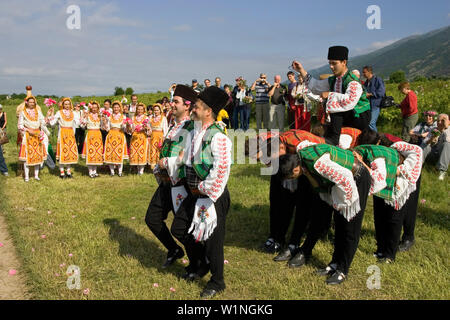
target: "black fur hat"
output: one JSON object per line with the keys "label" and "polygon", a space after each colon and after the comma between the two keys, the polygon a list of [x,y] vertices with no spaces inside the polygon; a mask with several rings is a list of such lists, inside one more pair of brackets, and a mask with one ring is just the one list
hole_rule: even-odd
{"label": "black fur hat", "polygon": [[174,96],[178,96],[193,103],[197,100],[198,95],[196,91],[195,91],[190,87],[185,85],[179,84],[177,84],[174,92]]}
{"label": "black fur hat", "polygon": [[333,46],[329,48],[328,55],[328,60],[348,60],[348,55],[349,51],[347,47],[343,46]]}
{"label": "black fur hat", "polygon": [[216,116],[217,116],[221,109],[224,109],[228,103],[229,99],[229,97],[227,93],[223,90],[215,86],[211,86],[202,91],[198,96],[198,100],[199,98],[201,100],[211,108]]}

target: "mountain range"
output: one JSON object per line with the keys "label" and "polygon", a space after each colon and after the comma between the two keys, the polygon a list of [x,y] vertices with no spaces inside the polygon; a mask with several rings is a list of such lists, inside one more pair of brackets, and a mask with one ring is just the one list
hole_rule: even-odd
{"label": "mountain range", "polygon": [[[378,50],[366,54],[353,57],[349,57],[348,65],[350,70],[357,69],[361,71],[364,66],[368,65],[373,67],[374,74],[387,79],[391,73],[400,70],[404,71],[407,78],[411,80],[419,76],[431,77],[434,76],[444,76],[448,77],[450,74],[450,25],[421,35],[414,35],[404,38]],[[318,75],[331,72],[328,65],[309,71],[313,76],[318,77]]]}

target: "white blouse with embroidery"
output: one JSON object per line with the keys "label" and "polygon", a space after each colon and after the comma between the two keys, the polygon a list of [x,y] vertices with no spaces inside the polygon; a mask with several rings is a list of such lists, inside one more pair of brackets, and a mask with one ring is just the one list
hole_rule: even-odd
{"label": "white blouse with embroidery", "polygon": [[323,92],[331,91],[328,96],[326,107],[326,112],[331,113],[343,112],[351,110],[356,106],[363,92],[363,89],[361,85],[358,81],[353,81],[349,82],[346,92],[342,92],[342,77],[336,77],[335,85],[333,89],[334,90],[330,90],[328,79],[320,80],[315,79],[309,76],[307,80],[307,85],[310,90],[314,93],[319,94]]}

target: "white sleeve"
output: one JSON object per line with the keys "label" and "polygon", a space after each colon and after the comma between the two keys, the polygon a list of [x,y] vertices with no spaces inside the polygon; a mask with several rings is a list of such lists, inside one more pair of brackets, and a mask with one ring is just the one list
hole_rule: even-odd
{"label": "white sleeve", "polygon": [[370,164],[372,171],[371,169],[370,175],[371,173],[371,185],[369,195],[371,195],[380,191],[384,189],[387,185],[386,179],[387,175],[385,159],[383,158],[377,158]]}
{"label": "white sleeve", "polygon": [[162,124],[163,128],[163,135],[166,136],[169,128],[168,125],[167,118],[163,116]]}
{"label": "white sleeve", "polygon": [[298,144],[296,148],[296,150],[297,152],[301,150],[306,147],[313,146],[311,145],[316,145],[317,143],[309,141],[310,140],[304,140]]}
{"label": "white sleeve", "polygon": [[312,101],[316,101],[319,102],[321,98],[320,95],[315,95],[317,94],[312,93],[312,91],[307,88],[309,87],[306,87],[305,90],[306,97]]}
{"label": "white sleeve", "polygon": [[345,93],[330,92],[328,98],[326,106],[326,112],[331,113],[343,112],[351,110],[356,106],[363,92],[363,89],[360,83],[356,81],[351,81],[349,84]]}
{"label": "white sleeve", "polygon": [[22,112],[20,112],[18,120],[18,130],[23,132],[24,131],[25,131],[24,121],[24,117]]}
{"label": "white sleeve", "polygon": [[341,134],[339,138],[339,140],[338,147],[344,149],[349,149],[353,141],[353,139],[350,135],[346,134]]}
{"label": "white sleeve", "polygon": [[212,200],[215,202],[222,194],[227,184],[231,167],[231,156],[232,142],[227,136],[221,133],[216,133],[212,139],[211,144],[211,149],[213,157],[213,167],[204,181],[200,182],[198,188],[201,193],[208,196]]}
{"label": "white sleeve", "polygon": [[423,152],[419,146],[400,141],[390,146],[395,149],[401,153],[405,158],[403,164],[399,165],[398,168],[400,174],[412,184],[416,183],[421,173]]}
{"label": "white sleeve", "polygon": [[51,127],[55,126],[55,125],[58,121],[60,118],[60,111],[58,111],[55,115],[49,118],[49,122],[48,122]]}
{"label": "white sleeve", "polygon": [[320,157],[316,162],[314,166],[315,170],[322,176],[335,184],[331,189],[332,207],[338,211],[349,221],[360,211],[359,199],[359,195],[356,184],[354,180],[352,172],[348,169],[338,164],[330,159],[330,154],[328,153]]}
{"label": "white sleeve", "polygon": [[307,77],[306,84],[308,89],[314,94],[320,95],[322,92],[326,92],[330,91],[330,86],[328,80],[329,79],[319,80],[315,79],[311,77]]}

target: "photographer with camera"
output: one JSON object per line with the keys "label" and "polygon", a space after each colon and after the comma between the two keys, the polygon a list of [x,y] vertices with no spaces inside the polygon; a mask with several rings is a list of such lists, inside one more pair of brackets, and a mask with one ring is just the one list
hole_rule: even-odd
{"label": "photographer with camera", "polygon": [[373,70],[371,66],[363,66],[363,75],[367,80],[363,85],[367,92],[366,95],[370,102],[371,114],[371,120],[369,126],[370,129],[377,131],[376,124],[378,118],[380,113],[380,105],[385,94],[385,86],[383,80],[373,74]]}
{"label": "photographer with camera", "polygon": [[258,130],[262,129],[262,120],[264,123],[264,129],[271,130],[270,121],[270,108],[268,92],[271,85],[267,81],[267,77],[265,73],[261,73],[259,78],[255,80],[251,87],[251,91],[256,91],[255,98],[256,117],[257,127]]}

